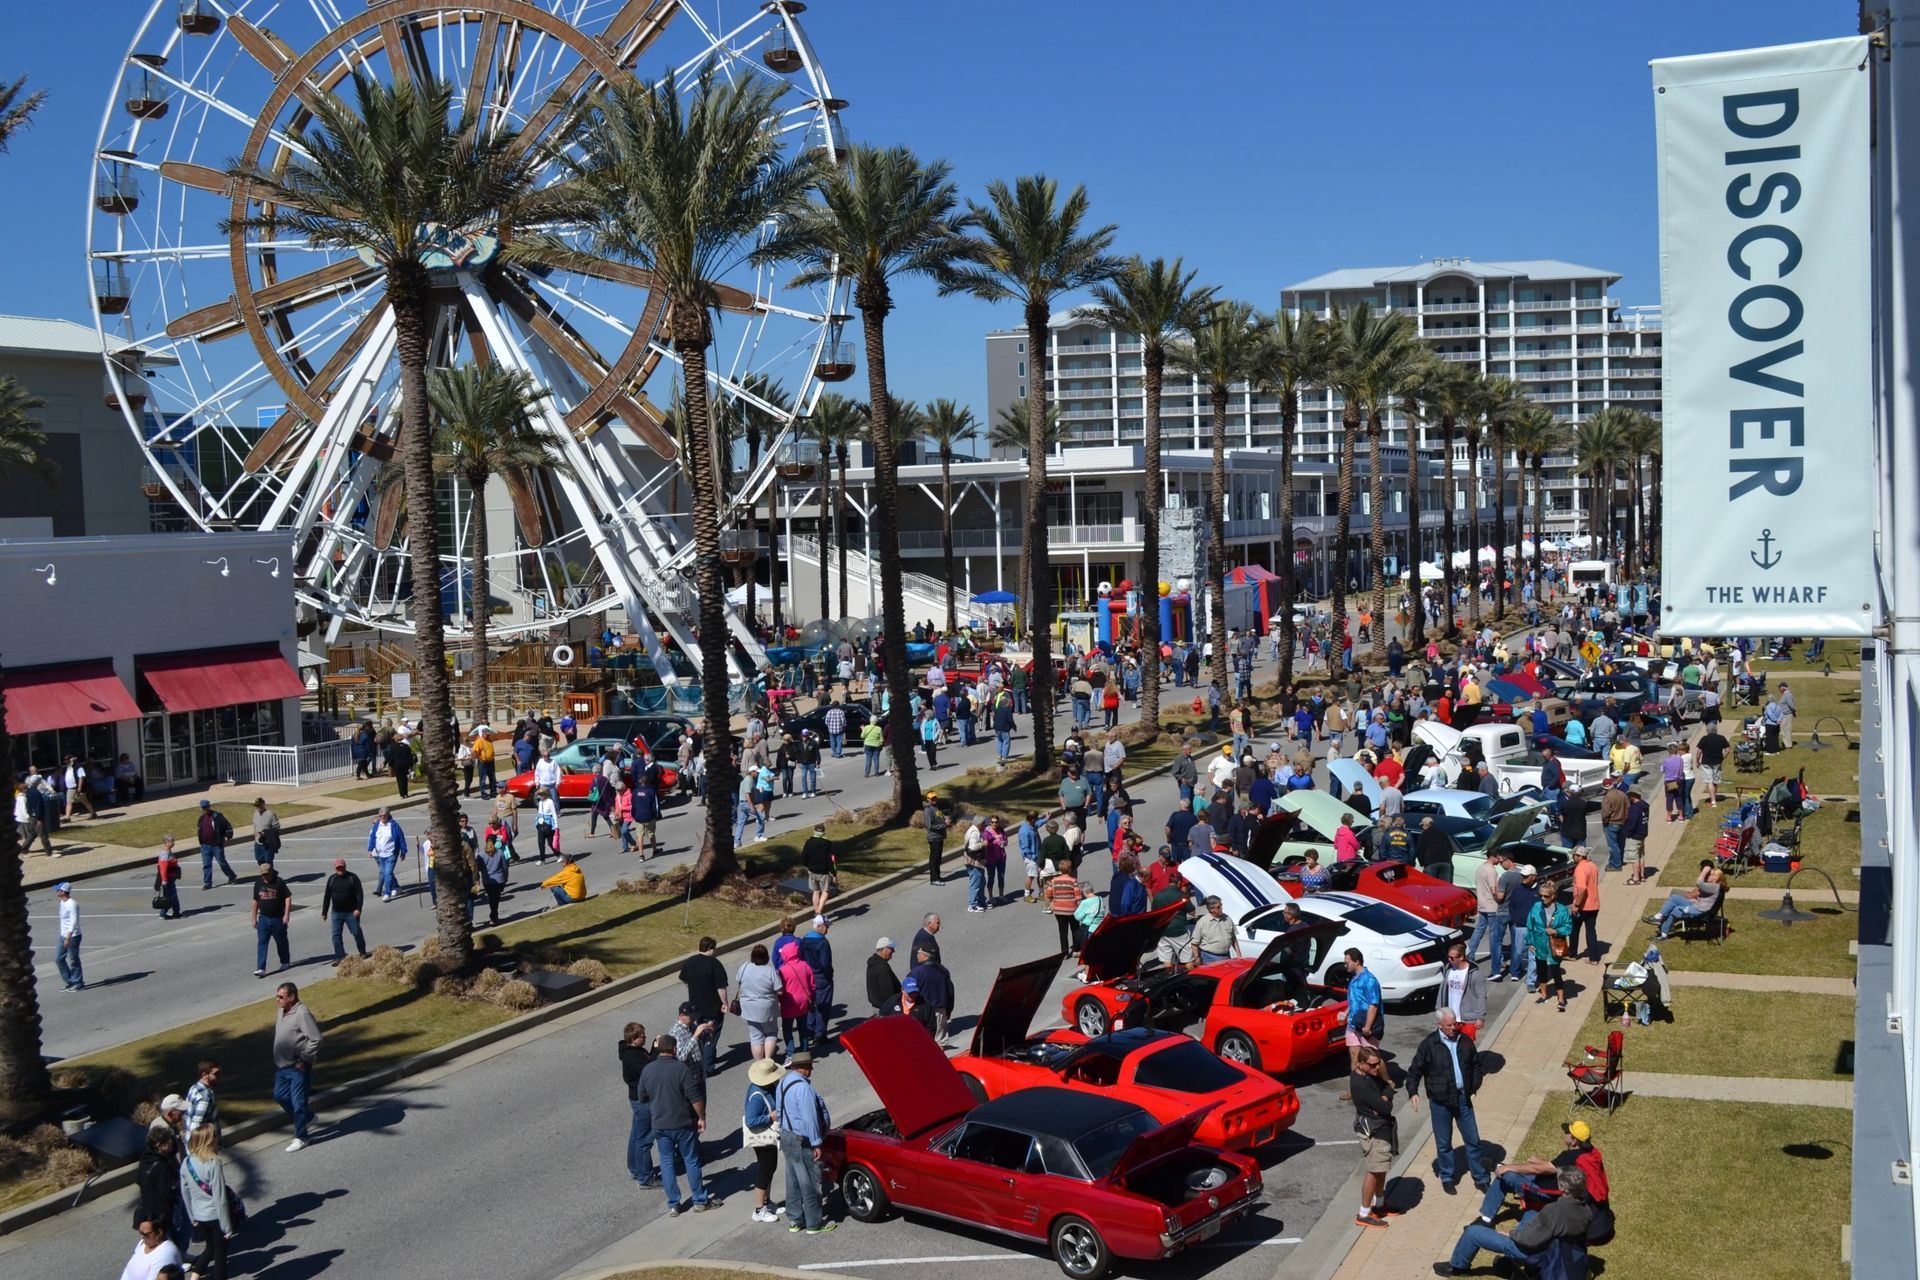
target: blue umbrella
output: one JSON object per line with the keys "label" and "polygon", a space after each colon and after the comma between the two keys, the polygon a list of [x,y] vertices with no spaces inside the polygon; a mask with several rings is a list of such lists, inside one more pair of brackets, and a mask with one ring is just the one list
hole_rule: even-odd
{"label": "blue umbrella", "polygon": [[1003,590],[993,590],[973,595],[970,600],[975,603],[993,605],[1011,604],[1018,602],[1018,597],[1013,593]]}

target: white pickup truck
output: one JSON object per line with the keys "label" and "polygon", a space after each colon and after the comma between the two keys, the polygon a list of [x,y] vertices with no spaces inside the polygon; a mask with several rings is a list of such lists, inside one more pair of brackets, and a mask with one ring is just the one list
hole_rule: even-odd
{"label": "white pickup truck", "polygon": [[[1457,786],[1470,760],[1483,757],[1505,795],[1526,788],[1540,788],[1544,758],[1532,746],[1525,731],[1519,725],[1497,723],[1472,725],[1462,731],[1433,721],[1419,721],[1412,727],[1413,736],[1433,750],[1438,763],[1429,785]],[[1597,794],[1609,770],[1606,758],[1575,759],[1562,756],[1560,760],[1569,790],[1589,797]]]}

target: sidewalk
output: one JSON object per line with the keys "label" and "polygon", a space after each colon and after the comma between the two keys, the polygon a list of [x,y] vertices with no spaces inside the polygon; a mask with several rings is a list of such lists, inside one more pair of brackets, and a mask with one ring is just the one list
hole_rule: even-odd
{"label": "sidewalk", "polygon": [[[260,796],[275,810],[305,805],[312,810],[282,820],[282,831],[290,834],[357,817],[371,817],[383,806],[397,809],[425,802],[425,782],[414,782],[409,799],[400,800],[389,775],[374,780],[345,778],[299,787],[214,783],[199,789],[178,790],[126,806],[104,809],[99,819],[80,818],[63,824],[53,838],[55,857],[37,851],[25,857],[23,868],[26,889],[33,890],[64,880],[88,879],[146,865],[157,857],[158,839],[143,848],[89,839],[90,830],[177,813],[181,818],[173,830],[178,855],[187,862],[197,858],[196,815],[200,799],[210,799],[225,815],[236,831],[230,847],[251,855],[252,800]],[[378,785],[386,794],[370,799],[345,794]]]}

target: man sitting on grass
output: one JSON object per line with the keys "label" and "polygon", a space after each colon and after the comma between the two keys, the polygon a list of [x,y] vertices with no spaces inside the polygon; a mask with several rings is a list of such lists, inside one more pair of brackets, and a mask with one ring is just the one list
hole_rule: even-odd
{"label": "man sitting on grass", "polygon": [[1576,1166],[1558,1173],[1560,1195],[1543,1209],[1526,1213],[1511,1235],[1502,1233],[1478,1219],[1466,1226],[1448,1261],[1433,1264],[1434,1275],[1445,1277],[1467,1274],[1481,1249],[1539,1268],[1563,1259],[1568,1251],[1577,1252],[1581,1265],[1571,1273],[1584,1275],[1584,1250],[1593,1210],[1586,1198],[1586,1175]]}
{"label": "man sitting on grass", "polygon": [[559,871],[541,882],[541,886],[552,890],[556,905],[561,906],[579,903],[587,898],[587,890],[584,874],[578,866],[575,857],[569,853],[562,853],[563,864]]}
{"label": "man sitting on grass", "polygon": [[1586,1195],[1593,1211],[1586,1238],[1589,1244],[1602,1242],[1612,1236],[1614,1220],[1610,1207],[1608,1181],[1601,1150],[1592,1143],[1591,1127],[1584,1121],[1562,1123],[1564,1149],[1550,1158],[1534,1158],[1498,1165],[1494,1171],[1493,1182],[1484,1199],[1478,1221],[1492,1227],[1508,1194],[1519,1194],[1524,1202],[1543,1202],[1560,1195],[1559,1180],[1566,1170],[1577,1168],[1586,1178]]}

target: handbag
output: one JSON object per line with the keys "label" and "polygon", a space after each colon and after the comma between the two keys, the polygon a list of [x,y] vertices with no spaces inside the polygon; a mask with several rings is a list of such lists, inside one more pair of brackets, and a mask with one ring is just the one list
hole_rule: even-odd
{"label": "handbag", "polygon": [[163,911],[168,908],[169,902],[166,896],[162,893],[155,893],[152,898],[150,904],[152,909],[158,911]]}
{"label": "handbag", "polygon": [[1563,935],[1549,933],[1550,952],[1554,958],[1566,958],[1570,953],[1570,938]]}

